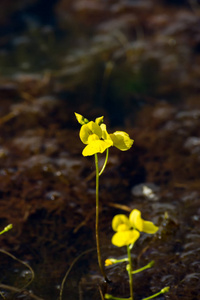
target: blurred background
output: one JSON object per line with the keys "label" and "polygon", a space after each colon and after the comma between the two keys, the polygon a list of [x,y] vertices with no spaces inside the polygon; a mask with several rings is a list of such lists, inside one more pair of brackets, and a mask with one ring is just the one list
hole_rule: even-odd
{"label": "blurred background", "polygon": [[[161,100],[173,102],[184,102],[186,98],[196,96],[199,91],[199,68],[200,34],[199,16],[200,12],[198,0],[177,1],[127,0],[109,1],[95,0],[77,0],[73,1],[63,0],[37,0],[17,1],[2,0],[0,18],[0,70],[2,82],[1,89],[17,89],[20,84],[25,90],[27,82],[34,82],[35,94],[39,83],[46,84],[46,89],[43,93],[53,94],[82,111],[91,111],[95,108],[104,108],[109,116],[112,126],[119,125],[125,122],[132,124],[137,110],[142,106],[147,104],[152,105]],[[7,78],[6,86],[2,80]]]}

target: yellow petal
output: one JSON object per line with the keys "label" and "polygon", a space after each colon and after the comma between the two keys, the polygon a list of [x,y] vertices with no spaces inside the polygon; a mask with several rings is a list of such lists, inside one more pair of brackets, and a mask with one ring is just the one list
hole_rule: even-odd
{"label": "yellow petal", "polygon": [[112,139],[113,143],[113,145],[117,148],[122,151],[126,151],[126,150],[130,149],[134,141],[131,139],[130,139],[129,135],[125,132],[121,131],[117,131],[112,134],[110,134],[110,138]]}
{"label": "yellow petal", "polygon": [[159,228],[158,226],[157,228],[157,226],[152,223],[154,222],[147,221],[143,221],[143,229],[142,231],[149,234],[153,234],[157,232]]}
{"label": "yellow petal", "polygon": [[95,123],[99,125],[100,126],[103,122],[103,118],[105,117],[101,116],[103,117],[99,117],[95,119]]}
{"label": "yellow petal", "polygon": [[93,135],[89,135],[88,140],[88,144],[89,144],[94,141],[100,140],[98,136],[95,134],[91,134]]}
{"label": "yellow petal", "polygon": [[118,247],[127,246],[131,244],[134,244],[137,239],[139,238],[140,234],[137,230],[129,230],[127,231],[123,231],[115,233],[112,238],[112,244]]}
{"label": "yellow petal", "polygon": [[100,126],[102,130],[102,138],[105,140],[111,140],[110,136],[107,131],[106,125],[104,123],[100,125]]}
{"label": "yellow petal", "polygon": [[141,217],[141,212],[139,210],[135,209],[130,213],[129,219],[132,226],[140,231],[143,231],[143,219]]}
{"label": "yellow petal", "polygon": [[[131,225],[127,216],[123,214],[117,214],[119,215],[115,215],[112,221],[112,227],[114,231],[118,231],[120,229],[124,231],[125,230],[129,230],[131,227]],[[123,227],[121,226],[124,225]]]}
{"label": "yellow petal", "polygon": [[143,220],[141,217],[141,212],[139,210],[135,209],[130,213],[129,219],[132,226],[140,231],[150,234],[153,234],[157,232],[159,228],[150,221]]}
{"label": "yellow petal", "polygon": [[110,144],[102,140],[95,140],[93,141],[92,141],[83,149],[82,154],[84,156],[89,156],[93,155],[97,153],[102,153],[113,144]]}
{"label": "yellow petal", "polygon": [[120,231],[126,231],[130,228],[126,225],[128,224],[123,224],[125,223],[121,224],[120,224],[117,229],[118,233]]}
{"label": "yellow petal", "polygon": [[88,119],[85,118],[81,115],[75,112],[75,115],[78,122],[82,125],[87,124],[89,122]]}
{"label": "yellow petal", "polygon": [[88,139],[90,135],[95,134],[96,134],[99,138],[100,139],[102,135],[102,131],[99,125],[98,126],[95,122],[91,121],[88,123],[83,125],[80,130],[80,137],[81,141],[85,144],[88,144]]}

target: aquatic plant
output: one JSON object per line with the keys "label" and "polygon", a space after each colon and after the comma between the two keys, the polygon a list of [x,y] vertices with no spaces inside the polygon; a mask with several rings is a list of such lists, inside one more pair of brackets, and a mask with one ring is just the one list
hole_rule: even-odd
{"label": "aquatic plant", "polygon": [[[96,239],[98,262],[100,270],[106,281],[108,281],[104,270],[102,261],[101,256],[100,244],[99,233],[99,177],[105,169],[108,160],[109,150],[110,146],[114,146],[120,150],[123,151],[130,149],[134,141],[132,140],[126,132],[122,131],[116,131],[110,135],[107,131],[106,126],[103,122],[103,116],[95,119],[95,121],[90,121],[79,114],[75,112],[76,119],[81,125],[81,127],[79,135],[82,142],[86,145],[82,152],[82,156],[90,156],[94,155],[95,159],[96,175],[96,221],[95,225]],[[99,170],[98,153],[102,153],[106,151],[105,161],[100,171]]]}
{"label": "aquatic plant", "polygon": [[[148,264],[141,268],[133,271],[131,256],[131,249],[133,248],[134,244],[140,237],[140,232],[144,232],[148,234],[154,234],[158,231],[159,227],[155,226],[153,222],[149,221],[143,220],[141,216],[141,212],[137,209],[133,209],[130,214],[128,219],[127,215],[121,214],[115,215],[112,221],[112,227],[115,233],[112,238],[112,244],[118,247],[127,246],[127,257],[120,259],[110,258],[105,260],[105,266],[109,266],[117,263],[128,262],[126,269],[128,273],[129,278],[130,294],[130,298],[123,298],[115,297],[109,294],[105,294],[105,299],[120,300],[134,300],[133,289],[133,275],[151,267],[154,265],[154,261],[149,262]],[[165,287],[158,292],[146,298],[143,298],[143,300],[147,300],[152,299],[160,295],[169,291],[169,287]]]}

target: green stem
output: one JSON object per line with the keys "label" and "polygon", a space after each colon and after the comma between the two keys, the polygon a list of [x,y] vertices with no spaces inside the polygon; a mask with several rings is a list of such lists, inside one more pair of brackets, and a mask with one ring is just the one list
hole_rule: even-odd
{"label": "green stem", "polygon": [[146,298],[141,299],[143,300],[149,300],[154,298],[169,291],[170,288],[168,287],[163,288],[160,292],[159,292],[152,295]]}
{"label": "green stem", "polygon": [[141,268],[136,270],[132,271],[132,274],[136,274],[142,271],[152,267],[154,265],[154,261],[149,262],[148,264]]}
{"label": "green stem", "polygon": [[102,174],[105,169],[105,168],[107,164],[109,152],[109,148],[107,148],[106,151],[106,156],[103,167],[102,168],[100,172],[99,171],[99,176]]}
{"label": "green stem", "polygon": [[11,224],[7,225],[0,233],[0,235],[8,231],[13,228],[13,225]]}
{"label": "green stem", "polygon": [[128,273],[129,277],[130,293],[130,299],[133,300],[134,300],[133,291],[133,284],[132,271],[133,273],[132,266],[131,254],[131,250],[128,244],[127,249],[128,256],[129,266]]}
{"label": "green stem", "polygon": [[109,282],[108,278],[106,276],[103,266],[101,256],[100,244],[99,233],[99,171],[98,160],[98,156],[99,155],[95,154],[95,158],[96,176],[96,222],[95,226],[96,234],[96,240],[97,252],[98,262],[101,273],[104,278],[106,282]]}
{"label": "green stem", "polygon": [[[118,259],[112,259],[111,257],[110,261],[111,259],[112,264],[115,264],[123,262],[127,262],[128,260],[128,258]],[[108,258],[108,260],[109,260],[109,259]]]}
{"label": "green stem", "polygon": [[118,300],[131,300],[131,298],[125,298],[115,297],[109,294],[105,294],[105,299]]}

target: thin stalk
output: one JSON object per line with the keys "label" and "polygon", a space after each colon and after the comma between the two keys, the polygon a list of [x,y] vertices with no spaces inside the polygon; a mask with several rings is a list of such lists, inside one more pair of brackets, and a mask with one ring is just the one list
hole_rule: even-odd
{"label": "thin stalk", "polygon": [[13,225],[11,224],[7,225],[0,233],[0,235],[8,231],[13,228]]}
{"label": "thin stalk", "polygon": [[95,223],[96,238],[97,254],[99,267],[102,275],[107,283],[109,281],[105,273],[102,262],[101,255],[100,245],[99,232],[99,169],[98,160],[98,156],[99,155],[95,154],[95,158],[96,176],[96,225]]}
{"label": "thin stalk", "polygon": [[127,251],[129,264],[128,273],[129,277],[130,293],[130,299],[133,300],[134,300],[133,291],[133,282],[132,271],[133,273],[132,267],[131,252],[130,246],[128,244],[127,249]]}
{"label": "thin stalk", "polygon": [[65,274],[64,278],[63,279],[61,284],[60,291],[59,300],[62,300],[63,293],[64,287],[64,285],[68,276],[69,276],[69,274],[77,261],[84,255],[96,250],[96,248],[92,248],[92,249],[87,250],[83,252],[77,257],[73,260],[69,268]]}
{"label": "thin stalk", "polygon": [[[29,281],[22,287],[21,286],[21,290],[23,290],[29,286],[31,284],[35,277],[35,274],[33,270],[29,264],[19,259],[10,253],[5,250],[1,249],[0,248],[0,252],[5,254],[6,255],[7,255],[13,259],[14,260],[20,263],[29,269],[30,273],[31,273],[31,277]],[[1,283],[0,286],[1,288]],[[8,226],[10,226],[9,224]]]}
{"label": "thin stalk", "polygon": [[131,298],[127,298],[115,297],[109,294],[105,294],[105,299],[116,300],[131,300]]}
{"label": "thin stalk", "polygon": [[154,265],[154,261],[149,262],[148,264],[141,268],[133,271],[132,270],[132,274],[136,274],[147,269],[152,267]]}
{"label": "thin stalk", "polygon": [[100,172],[99,171],[99,176],[102,174],[107,164],[109,152],[109,148],[107,148],[106,151],[106,155],[105,159],[104,164]]}
{"label": "thin stalk", "polygon": [[168,287],[163,288],[160,292],[159,292],[152,295],[146,298],[141,299],[143,300],[149,300],[154,298],[169,291],[170,288]]}

